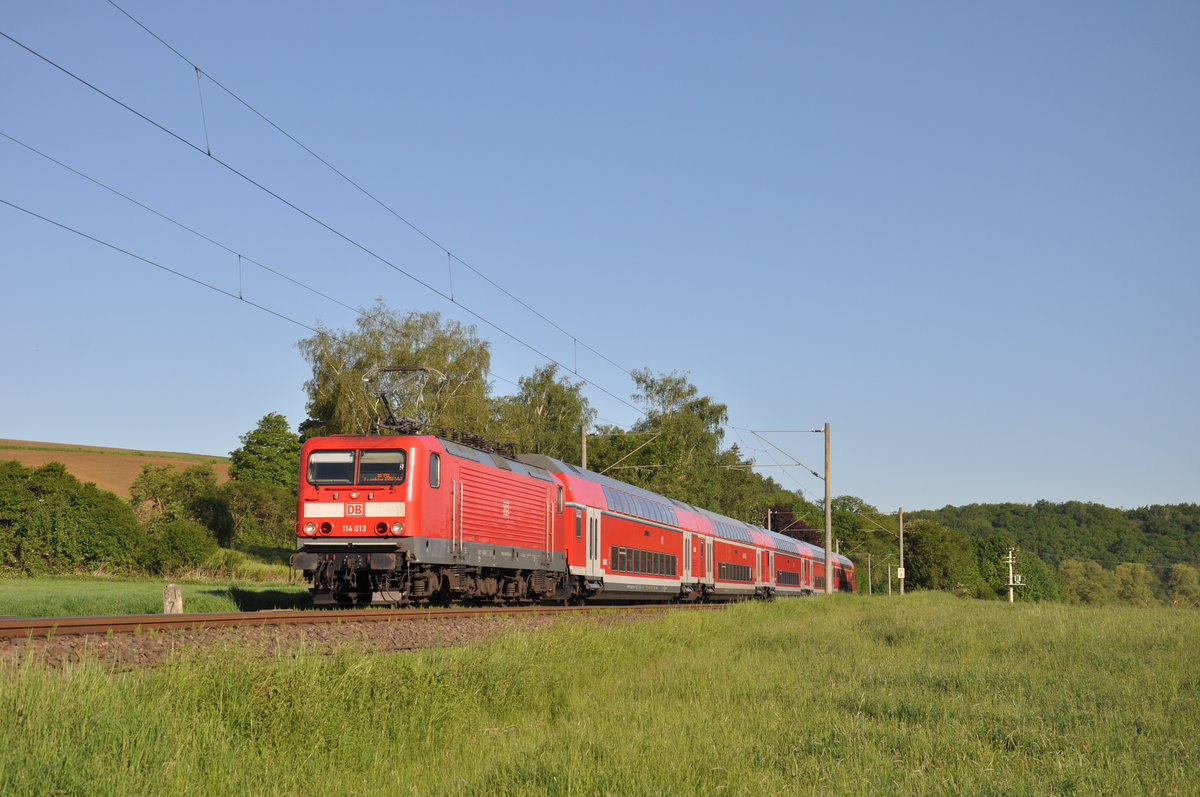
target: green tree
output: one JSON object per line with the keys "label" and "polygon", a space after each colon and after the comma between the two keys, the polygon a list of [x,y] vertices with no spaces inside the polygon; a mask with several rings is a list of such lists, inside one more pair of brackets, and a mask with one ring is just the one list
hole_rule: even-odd
{"label": "green tree", "polygon": [[299,457],[301,445],[299,436],[291,431],[285,417],[277,413],[269,413],[260,420],[255,428],[240,436],[242,446],[230,453],[230,477],[239,481],[258,482],[295,490],[297,480]]}
{"label": "green tree", "polygon": [[960,530],[950,529],[936,522],[924,519],[917,519],[905,523],[905,557],[906,583],[916,589],[944,590],[961,596],[975,596],[978,592],[981,582],[974,546],[969,536]]}
{"label": "green tree", "polygon": [[[357,318],[355,330],[334,331],[323,327],[313,336],[296,344],[312,367],[312,378],[306,382],[308,420],[300,425],[303,436],[366,433],[388,414],[378,396],[382,392],[397,417],[419,418],[430,427],[442,427],[482,434],[487,433],[491,416],[486,378],[490,365],[489,344],[476,337],[475,328],[455,321],[443,321],[437,312],[398,314],[380,300]],[[433,368],[446,377],[444,382],[431,372],[376,374],[376,368],[399,366]]]}
{"label": "green tree", "polygon": [[1143,507],[1136,510],[1122,511],[1091,503],[1038,501],[1034,504],[986,504],[919,512],[912,515],[937,520],[948,526],[962,529],[976,538],[998,533],[1011,538],[1022,550],[1053,560],[1076,558],[1083,560],[1140,562],[1146,564],[1194,563],[1200,560],[1200,504]]}
{"label": "green tree", "polygon": [[996,598],[1007,594],[1008,567],[1004,560],[1015,545],[1009,538],[994,534],[975,540],[977,563],[981,579],[978,596],[982,598]]}
{"label": "green tree", "polygon": [[560,376],[556,365],[550,364],[536,368],[531,376],[520,378],[517,395],[497,399],[495,403],[496,436],[514,443],[520,451],[538,453],[575,463],[580,462],[581,452],[580,427],[589,427],[595,414],[583,392],[584,382],[571,382],[568,378]]}
{"label": "green tree", "polygon": [[1078,588],[1078,602],[1090,605],[1102,605],[1114,603],[1117,599],[1119,585],[1116,576],[1096,562],[1088,561],[1082,564],[1082,576]]}
{"label": "green tree", "polygon": [[799,492],[784,490],[776,485],[776,489],[764,494],[762,501],[765,507],[770,510],[768,514],[770,522],[766,527],[773,531],[815,544],[823,544],[823,510],[807,501]]}
{"label": "green tree", "polygon": [[[1125,512],[1130,521],[1142,547],[1168,563],[1193,564],[1200,561],[1200,503],[1173,505],[1155,505]],[[1144,557],[1138,561],[1150,561]]]}
{"label": "green tree", "polygon": [[730,502],[723,500],[721,466],[740,464],[736,456],[722,456],[723,425],[727,420],[727,407],[700,393],[682,374],[656,375],[646,368],[632,373],[638,392],[633,397],[645,407],[645,417],[631,428],[629,435],[598,438],[597,444],[589,456],[589,464],[596,470],[609,470],[609,475],[637,484],[660,494],[730,515]]}
{"label": "green tree", "polygon": [[1137,606],[1149,606],[1158,603],[1154,597],[1153,589],[1157,580],[1149,567],[1141,563],[1124,563],[1117,566],[1114,573],[1117,583],[1117,597],[1119,601],[1125,604]]}
{"label": "green tree", "polygon": [[1178,607],[1193,608],[1200,607],[1200,571],[1190,565],[1182,564],[1174,564],[1170,569],[1167,580],[1167,591],[1170,605]]}
{"label": "green tree", "polygon": [[1054,570],[1036,555],[1028,552],[1019,552],[1019,559],[1020,573],[1025,585],[1018,589],[1019,599],[1032,602],[1037,601],[1057,601],[1063,599],[1061,583],[1055,576]]}
{"label": "green tree", "polygon": [[1082,604],[1083,584],[1085,577],[1083,562],[1073,559],[1066,559],[1059,564],[1058,574],[1062,593],[1066,602],[1070,604]]}
{"label": "green tree", "polygon": [[122,568],[138,565],[145,551],[146,537],[127,504],[115,495],[78,481],[59,462],[33,469],[12,461],[0,462],[0,568],[13,569],[29,573],[52,572],[99,565]]}
{"label": "green tree", "polygon": [[233,529],[228,504],[216,480],[216,475],[211,465],[193,465],[180,472],[168,465],[159,466],[145,465],[142,473],[132,482],[130,503],[139,521],[153,534],[160,526],[179,520],[192,520],[208,528],[216,540],[224,544],[229,544]]}
{"label": "green tree", "polygon": [[231,547],[242,549],[257,547],[293,547],[295,539],[296,498],[293,490],[266,483],[249,481],[232,481],[222,486],[221,492],[227,506],[232,528],[229,543]]}
{"label": "green tree", "polygon": [[1159,602],[1154,599],[1154,587],[1157,581],[1152,570],[1139,562],[1128,562],[1118,565],[1115,574],[1117,582],[1117,599],[1123,604],[1127,604],[1131,606],[1151,606]]}

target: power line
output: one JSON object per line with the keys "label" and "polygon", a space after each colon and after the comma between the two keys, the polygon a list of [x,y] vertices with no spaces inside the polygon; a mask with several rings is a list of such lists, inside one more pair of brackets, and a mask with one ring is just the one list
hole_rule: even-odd
{"label": "power line", "polygon": [[[817,478],[824,481],[825,477],[820,474],[815,470],[801,462],[793,456],[763,436],[764,432],[752,430],[748,430],[757,437],[790,459],[799,466],[804,468]],[[802,431],[808,432],[817,430],[783,430],[783,432]]]}
{"label": "power line", "polygon": [[514,301],[575,342],[581,345],[629,376],[631,370],[620,365],[571,333],[466,261],[451,252],[448,248],[332,164],[300,141],[252,105],[219,81],[112,0],[107,0],[111,5],[157,41],[194,69],[198,78],[201,74],[243,106],[360,192],[445,254],[448,258],[458,262]]}
{"label": "power line", "polygon": [[92,177],[12,136],[0,130],[0,136],[84,179],[184,230],[227,252],[293,284],[355,313],[362,314],[360,310],[260,262],[253,258],[228,246],[197,230]]}
{"label": "power line", "polygon": [[[483,323],[547,361],[560,367],[565,371],[572,371],[567,366],[469,307],[452,299],[445,293],[417,277],[361,243],[336,229],[217,157],[161,124],[148,117],[95,86],[74,73],[0,30],[0,35],[36,57],[74,79],[197,152],[202,154],[250,184],[284,204],[348,243],[442,298],[459,307]],[[643,414],[638,408],[582,374],[574,373],[582,380],[608,396],[638,413]]]}
{"label": "power line", "polygon": [[[1036,549],[1025,548],[1022,552],[1031,554],[1039,559],[1046,560],[1054,560],[1060,563],[1069,560],[1094,563],[1103,567],[1110,566],[1114,568],[1122,564],[1141,564],[1147,567],[1162,570],[1169,570],[1176,564],[1188,564],[1184,562],[1178,562],[1166,565],[1160,565],[1143,562],[1138,562],[1127,560],[1106,560],[1076,556],[1045,553],[1039,553]],[[1001,530],[998,534],[1003,534]]]}
{"label": "power line", "polygon": [[75,234],[193,283],[235,300],[251,306],[315,333],[320,331],[304,323],[279,312],[245,299],[241,296],[142,256],[65,224],[54,220],[0,197],[0,203]]}
{"label": "power line", "polygon": [[[117,196],[229,253],[236,255],[240,262],[244,260],[315,295],[340,306],[363,318],[368,318],[370,314],[360,308],[354,307],[228,246],[209,236],[108,185],[0,130],[0,136]],[[519,384],[489,369],[486,373],[488,377],[519,388]],[[47,219],[37,214],[32,214],[68,230],[75,231],[67,225]],[[207,287],[211,287],[228,296],[234,296],[231,292],[203,283]],[[246,302],[239,286],[238,299],[257,307],[253,302]],[[131,256],[139,257],[117,247],[112,247]],[[303,325],[309,330],[314,328]]]}
{"label": "power line", "polygon": [[[24,207],[0,198],[0,202],[40,220],[89,240],[176,276],[227,297],[238,301],[317,334],[322,334],[323,331],[276,311],[219,287],[171,268],[160,263],[98,238],[71,226],[42,215]],[[501,381],[519,388],[519,384],[489,369],[485,372],[488,377]],[[284,275],[280,276],[308,289],[313,290],[307,286]],[[361,316],[366,317],[367,313],[359,309],[349,308]],[[345,341],[344,337],[330,335],[334,338]],[[219,242],[212,241],[215,245],[223,247]],[[0,132],[0,136],[13,139]],[[204,237],[201,233],[195,233]],[[273,273],[279,273],[269,269]]]}
{"label": "power line", "polygon": [[[768,449],[755,446],[749,444],[742,432],[750,430],[734,426],[730,426],[734,431],[747,450],[760,452],[769,458],[775,467],[782,467],[772,452]],[[795,484],[801,498],[805,500],[804,486],[790,470],[783,471]]]}

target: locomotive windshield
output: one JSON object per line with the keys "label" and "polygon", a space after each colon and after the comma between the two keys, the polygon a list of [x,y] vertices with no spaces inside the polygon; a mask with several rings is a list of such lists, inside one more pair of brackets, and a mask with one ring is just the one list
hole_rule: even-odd
{"label": "locomotive windshield", "polygon": [[391,484],[403,482],[405,473],[405,452],[401,450],[374,450],[360,452],[359,479],[359,484],[369,484],[386,483]]}
{"label": "locomotive windshield", "polygon": [[402,450],[341,450],[337,451],[316,451],[309,455],[307,471],[308,483],[315,485],[349,485],[398,484],[404,481],[405,475],[406,453]]}
{"label": "locomotive windshield", "polygon": [[355,457],[355,451],[318,451],[311,454],[309,458],[308,469],[308,481],[313,484],[353,484]]}

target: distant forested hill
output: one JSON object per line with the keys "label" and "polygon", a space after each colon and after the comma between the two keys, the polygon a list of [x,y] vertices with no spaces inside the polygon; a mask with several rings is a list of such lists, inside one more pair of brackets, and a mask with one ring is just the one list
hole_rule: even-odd
{"label": "distant forested hill", "polygon": [[977,504],[916,512],[911,516],[931,519],[979,538],[997,534],[1011,537],[1019,547],[1055,565],[1067,558],[1093,560],[1111,568],[1123,562],[1137,562],[1156,565],[1182,563],[1200,565],[1200,504],[1159,505],[1130,510],[1120,510],[1093,503],[1040,501],[1034,504]]}

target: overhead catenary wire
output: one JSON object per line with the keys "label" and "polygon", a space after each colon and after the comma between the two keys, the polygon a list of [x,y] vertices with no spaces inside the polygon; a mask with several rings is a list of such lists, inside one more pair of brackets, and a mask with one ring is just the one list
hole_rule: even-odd
{"label": "overhead catenary wire", "polygon": [[[478,312],[460,302],[454,301],[444,292],[397,265],[368,247],[333,227],[216,156],[207,153],[204,149],[94,85],[51,59],[0,30],[0,36],[8,40],[53,67],[195,151],[204,155],[227,170],[388,267],[403,275],[445,300],[457,306],[491,328],[545,360],[567,371],[567,366]],[[584,375],[576,373],[579,378],[596,389],[641,415],[642,410]]]}
{"label": "overhead catenary wire", "polygon": [[[245,300],[242,281],[242,263],[248,262],[268,272],[319,297],[346,309],[362,318],[367,318],[370,314],[366,311],[348,304],[228,246],[206,234],[183,223],[46,153],[0,130],[0,136],[50,162],[205,241],[237,257],[239,266],[239,289],[236,297],[231,293],[185,274],[166,269],[184,278],[242,301],[259,309],[266,309],[259,305]],[[128,255],[161,268],[160,264],[77,230],[65,224],[33,212],[12,203],[6,203],[18,210],[22,210],[42,220],[78,234]],[[487,377],[520,388],[520,384],[489,369],[486,373]],[[316,332],[314,328],[273,311],[266,311]]]}
{"label": "overhead catenary wire", "polygon": [[[10,201],[0,198],[0,203],[47,223],[154,267],[199,286],[243,303],[253,308],[317,334],[327,334],[337,340],[345,340],[345,338],[311,326],[294,318],[215,285],[172,268],[161,263],[104,240],[64,223],[55,220]],[[485,373],[488,378],[496,379],[520,388],[517,383],[489,369]],[[365,311],[355,310],[361,315],[366,316]]]}
{"label": "overhead catenary wire", "polygon": [[287,315],[246,299],[234,293],[143,256],[36,212],[10,201],[0,198],[0,203],[27,214],[42,221],[70,232],[125,255],[232,299],[246,304],[315,333],[320,330]]}
{"label": "overhead catenary wire", "polygon": [[[729,428],[733,429],[746,450],[760,452],[772,460],[773,465],[769,466],[756,464],[755,467],[784,467],[775,457],[773,453],[768,449],[750,445],[742,433],[751,431],[744,428],[731,425]],[[784,472],[791,480],[795,484],[800,496],[804,499],[805,495],[803,485],[790,470],[784,470]]]}
{"label": "overhead catenary wire", "polygon": [[[812,468],[806,465],[790,454],[763,436],[764,432],[752,430],[747,430],[771,446],[798,465],[809,471],[815,477],[824,481],[825,477]],[[818,431],[816,430],[783,430],[788,432],[793,431]]]}
{"label": "overhead catenary wire", "polygon": [[239,261],[239,279],[241,275],[241,264],[244,260],[319,297],[338,305],[352,312],[361,313],[359,309],[352,306],[226,245],[205,234],[104,183],[4,132],[0,130],[0,136],[12,142],[109,192],[229,253],[237,256]]}
{"label": "overhead catenary wire", "polygon": [[[109,4],[183,61],[194,69],[198,78],[202,75],[248,110],[361,193],[446,255],[449,261],[457,261],[499,291],[576,343],[584,347],[628,376],[632,372],[585,342],[511,292],[471,264],[451,252],[447,247],[331,163],[306,145],[186,56],[113,0],[108,0]],[[453,278],[451,273],[450,301],[454,302],[453,295]],[[205,131],[207,141],[207,125]]]}

